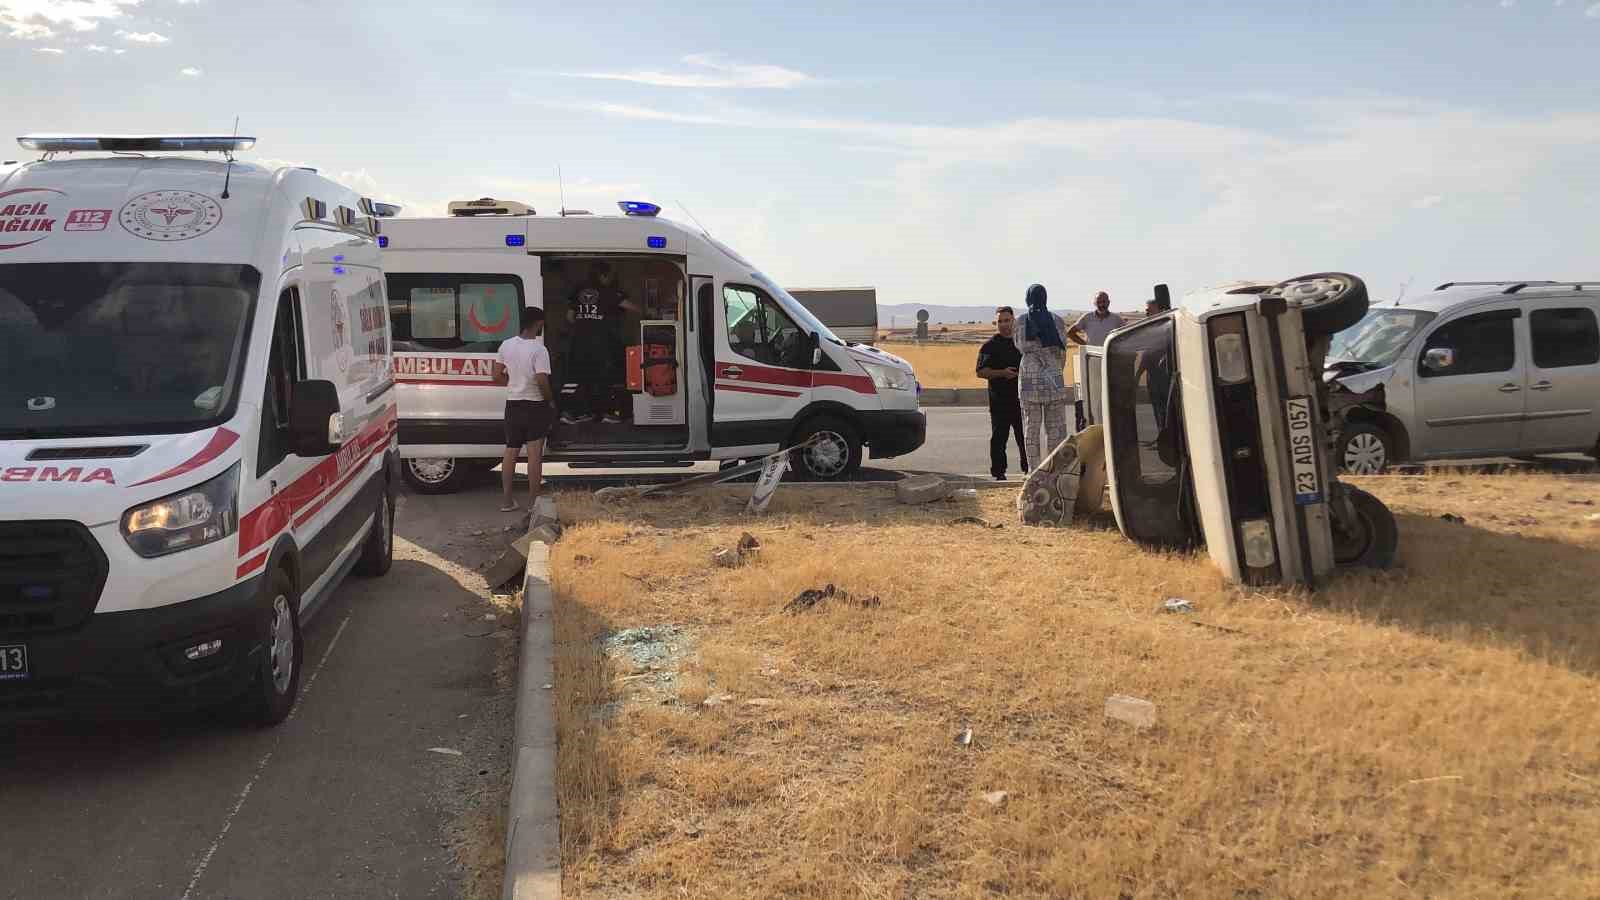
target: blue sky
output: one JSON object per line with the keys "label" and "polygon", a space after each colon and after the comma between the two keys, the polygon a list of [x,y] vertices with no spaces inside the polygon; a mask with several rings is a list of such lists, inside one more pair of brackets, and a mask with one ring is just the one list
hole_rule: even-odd
{"label": "blue sky", "polygon": [[259,140],[253,159],[309,164],[413,212],[440,213],[447,200],[492,195],[557,209],[556,165],[564,172],[567,205],[609,213],[620,198],[653,199],[681,220],[685,209],[787,286],[877,285],[881,302],[1016,304],[1031,281],[1046,284],[1056,306],[1084,308],[1094,290],[1109,290],[1115,308],[1138,309],[1157,280],[1179,292],[1233,278],[1274,279],[1335,268],[1360,274],[1380,299],[1454,279],[1600,277],[1600,1],[1564,0],[1307,3],[1104,2],[1059,5],[876,4],[870,5],[481,3],[459,12],[410,1],[246,4],[212,0],[0,0],[0,64],[10,73],[3,119],[11,131],[227,131],[236,115]]}

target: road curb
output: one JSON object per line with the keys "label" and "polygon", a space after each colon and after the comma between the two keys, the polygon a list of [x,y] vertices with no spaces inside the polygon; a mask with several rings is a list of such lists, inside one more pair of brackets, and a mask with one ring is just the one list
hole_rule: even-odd
{"label": "road curb", "polygon": [[[549,545],[536,540],[529,544],[525,571],[522,616],[523,630],[517,683],[512,783],[508,806],[505,871],[502,895],[505,900],[560,900],[561,885],[559,813],[556,796],[557,748],[553,690],[544,686],[554,684],[553,651],[553,595],[549,578]],[[530,520],[530,533],[557,520],[553,499],[542,497]]]}

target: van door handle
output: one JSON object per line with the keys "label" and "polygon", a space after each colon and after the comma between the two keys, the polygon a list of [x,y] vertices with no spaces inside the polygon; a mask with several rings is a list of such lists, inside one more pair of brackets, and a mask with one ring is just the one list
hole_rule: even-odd
{"label": "van door handle", "polygon": [[1520,391],[1522,387],[1508,383],[1501,386],[1498,390],[1503,393],[1508,393]]}
{"label": "van door handle", "polygon": [[1549,390],[1554,386],[1551,382],[1547,380],[1537,382],[1529,387],[1531,390],[1542,391]]}
{"label": "van door handle", "polygon": [[734,366],[726,366],[721,369],[720,376],[733,379],[739,378],[742,374],[742,368]]}

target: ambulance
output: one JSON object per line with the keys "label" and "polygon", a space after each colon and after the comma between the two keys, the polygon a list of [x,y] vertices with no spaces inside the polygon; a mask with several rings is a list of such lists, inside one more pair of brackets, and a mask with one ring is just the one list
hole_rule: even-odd
{"label": "ambulance", "polygon": [[306,168],[271,170],[232,159],[253,138],[194,136],[28,136],[18,141],[42,158],[0,169],[0,719],[167,712],[221,706],[267,726],[288,716],[300,688],[305,624],[349,571],[378,577],[391,567],[397,452],[397,405],[374,203]]}
{"label": "ambulance", "polygon": [[[542,216],[523,203],[488,198],[451,203],[446,217],[384,219],[380,239],[388,289],[400,407],[399,437],[403,476],[420,493],[454,492],[503,457],[505,388],[493,383],[493,363],[500,342],[518,332],[519,307],[543,308],[563,420],[557,423],[546,446],[546,460],[596,467],[674,466],[705,460],[736,461],[811,442],[792,459],[801,477],[824,480],[848,478],[867,455],[878,460],[912,452],[925,442],[926,423],[912,366],[897,356],[840,338],[744,257],[704,232],[659,217],[660,207],[642,201],[621,201],[617,216],[568,211]],[[614,346],[603,350],[614,376],[601,386],[603,415],[587,418],[594,388],[576,370],[595,371],[594,359],[575,360],[568,317],[579,295],[602,279],[614,300],[626,297],[634,309],[616,317]]]}

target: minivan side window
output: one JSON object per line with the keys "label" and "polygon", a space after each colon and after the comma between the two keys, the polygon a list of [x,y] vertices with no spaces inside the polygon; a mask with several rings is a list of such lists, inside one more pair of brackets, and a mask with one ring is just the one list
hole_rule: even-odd
{"label": "minivan side window", "polygon": [[502,341],[518,333],[520,328],[519,311],[524,304],[523,282],[518,276],[495,274],[390,274],[387,278],[393,349],[402,352],[459,352],[494,353]]}
{"label": "minivan side window", "polygon": [[1532,312],[1530,318],[1532,353],[1534,364],[1543,369],[1593,365],[1600,362],[1600,330],[1597,326],[1594,312],[1588,308],[1539,309]]}
{"label": "minivan side window", "polygon": [[269,355],[257,458],[257,477],[265,475],[288,455],[290,446],[288,404],[293,384],[305,378],[304,344],[300,317],[298,289],[292,287],[285,290],[279,298]]}
{"label": "minivan side window", "polygon": [[[1447,323],[1434,331],[1427,339],[1418,362],[1418,376],[1426,378],[1450,377],[1511,371],[1516,365],[1515,334],[1515,319],[1521,315],[1519,310],[1497,310],[1462,317]],[[1421,365],[1428,349],[1446,348],[1454,350],[1455,361],[1451,368],[1435,371]]]}
{"label": "minivan side window", "polygon": [[805,368],[808,360],[803,330],[770,297],[757,289],[740,285],[725,285],[723,293],[729,344],[735,353],[766,365]]}

